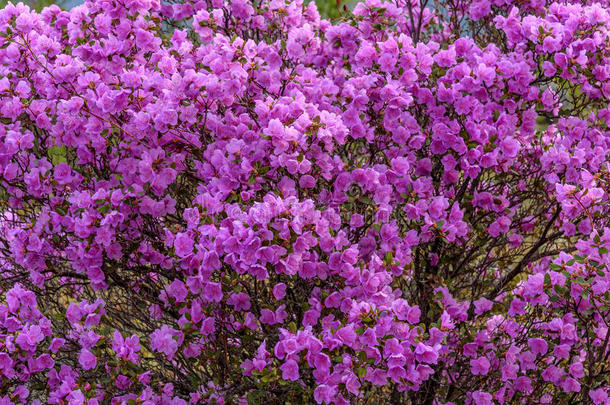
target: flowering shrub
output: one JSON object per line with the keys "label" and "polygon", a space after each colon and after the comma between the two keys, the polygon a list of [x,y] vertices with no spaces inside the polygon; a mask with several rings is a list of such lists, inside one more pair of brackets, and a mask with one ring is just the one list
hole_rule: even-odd
{"label": "flowering shrub", "polygon": [[531,403],[610,404],[610,174],[610,108],[610,4],[592,2],[395,0],[360,3],[339,21],[321,20],[314,3],[289,0],[199,0],[170,5],[154,0],[90,0],[68,12],[52,6],[37,14],[21,3],[0,10],[0,403],[5,404],[368,403],[454,404]]}

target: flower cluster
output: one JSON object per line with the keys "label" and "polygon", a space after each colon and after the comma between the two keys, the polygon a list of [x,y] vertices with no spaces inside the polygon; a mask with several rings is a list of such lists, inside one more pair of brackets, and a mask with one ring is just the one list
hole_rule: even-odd
{"label": "flower cluster", "polygon": [[610,6],[603,2],[465,1],[366,0],[334,22],[321,18],[313,2],[285,0],[186,0],[173,5],[154,0],[90,0],[66,12],[54,5],[37,14],[21,3],[0,11],[0,403],[66,404],[335,403],[491,404],[496,403],[610,403],[610,129]]}

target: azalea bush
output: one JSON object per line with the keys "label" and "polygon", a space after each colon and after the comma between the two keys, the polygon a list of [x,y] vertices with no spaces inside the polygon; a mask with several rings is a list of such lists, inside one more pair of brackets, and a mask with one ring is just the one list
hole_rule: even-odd
{"label": "azalea bush", "polygon": [[0,10],[0,404],[400,404],[608,404],[610,391],[610,130],[610,3],[572,1],[366,0],[332,21],[321,18],[315,3],[289,0],[200,0],[166,4],[156,0],[91,0],[66,12],[53,5],[38,13],[19,3]]}

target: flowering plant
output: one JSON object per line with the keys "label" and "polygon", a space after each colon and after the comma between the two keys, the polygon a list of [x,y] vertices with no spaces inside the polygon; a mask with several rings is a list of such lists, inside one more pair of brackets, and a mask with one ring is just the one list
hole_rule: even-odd
{"label": "flowering plant", "polygon": [[610,5],[606,2],[366,0],[334,23],[321,18],[314,3],[283,0],[192,0],[162,5],[159,0],[91,0],[67,12],[53,5],[38,13],[19,3],[0,10],[0,404],[36,404],[359,403],[466,404],[519,403],[610,403],[610,268],[610,130]]}

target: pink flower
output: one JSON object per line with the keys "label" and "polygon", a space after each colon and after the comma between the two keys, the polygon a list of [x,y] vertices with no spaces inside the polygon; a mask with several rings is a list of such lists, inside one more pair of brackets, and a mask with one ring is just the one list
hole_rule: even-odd
{"label": "pink flower", "polygon": [[547,381],[554,383],[557,383],[564,374],[563,370],[562,370],[552,364],[545,369],[541,375],[544,380]]}
{"label": "pink flower", "polygon": [[281,367],[280,365],[280,370],[282,370],[282,378],[285,380],[296,381],[299,377],[299,367],[297,362],[291,359],[285,362]]}
{"label": "pink flower", "polygon": [[65,343],[65,339],[61,338],[54,338],[49,346],[49,350],[53,353],[57,353],[57,352]]}
{"label": "pink flower", "polygon": [[387,382],[387,374],[384,370],[372,368],[373,367],[367,367],[367,373],[365,377],[366,380],[377,386],[382,386],[386,384]]}
{"label": "pink flower", "polygon": [[421,342],[419,342],[416,347],[415,352],[416,356],[418,360],[430,364],[436,364],[438,360],[438,354],[433,347],[427,345]]}
{"label": "pink flower", "polygon": [[333,403],[336,399],[336,393],[337,389],[336,386],[324,384],[320,384],[315,388],[314,393],[314,397],[315,401],[319,404],[326,403],[324,404],[329,404]]}
{"label": "pink flower", "polygon": [[510,307],[508,313],[511,316],[522,314],[525,312],[526,302],[523,301],[517,298],[513,298],[511,302]]}
{"label": "pink flower", "polygon": [[275,315],[274,312],[268,309],[265,308],[261,310],[260,322],[264,324],[272,325],[276,323]]}
{"label": "pink flower", "polygon": [[151,347],[156,351],[163,353],[171,360],[177,351],[183,337],[182,333],[166,325],[162,325],[160,329],[155,330],[151,335]]}
{"label": "pink flower", "polygon": [[91,401],[87,402],[87,400],[85,396],[80,389],[71,392],[70,393],[67,397],[68,401],[68,405],[82,405],[90,403]]}
{"label": "pink flower", "polygon": [[519,141],[513,138],[506,138],[501,141],[500,147],[502,152],[505,157],[511,158],[515,157],[518,153],[520,149],[520,146]]}
{"label": "pink flower", "polygon": [[608,395],[606,391],[602,388],[601,388],[594,390],[589,391],[589,395],[594,404],[597,405],[606,404],[608,400]]}
{"label": "pink flower", "polygon": [[493,405],[492,395],[486,392],[478,391],[476,391],[472,393],[473,403],[475,405]]}
{"label": "pink flower", "polygon": [[574,379],[570,377],[567,377],[562,383],[561,385],[562,389],[566,392],[580,392],[581,388],[580,384]]}
{"label": "pink flower", "polygon": [[174,243],[175,252],[179,257],[183,258],[188,256],[192,254],[194,242],[186,233],[178,233],[175,238]]}
{"label": "pink flower", "polygon": [[188,294],[188,290],[183,282],[177,279],[175,279],[167,288],[167,292],[169,296],[174,298],[178,304],[179,303],[184,302]]}
{"label": "pink flower", "polygon": [[584,368],[582,363],[574,363],[570,365],[569,369],[570,375],[575,378],[580,379],[584,377],[585,375]]}
{"label": "pink flower", "polygon": [[475,359],[470,360],[471,372],[475,375],[486,375],[488,372],[490,368],[490,363],[488,359],[484,357],[480,357]]}
{"label": "pink flower", "polygon": [[246,293],[241,292],[239,293],[233,293],[227,301],[228,304],[233,306],[237,312],[238,311],[249,310],[251,306],[250,299]]}
{"label": "pink flower", "polygon": [[66,312],[66,316],[68,320],[71,324],[78,322],[82,319],[83,314],[79,308],[76,304],[72,302],[72,303],[69,304]]}
{"label": "pink flower", "polygon": [[522,245],[522,236],[518,234],[512,233],[508,236],[508,239],[510,243],[511,248],[516,248]]}
{"label": "pink flower", "polygon": [[451,317],[447,311],[445,309],[441,315],[441,326],[446,329],[454,329],[455,325]]}
{"label": "pink flower", "polygon": [[353,344],[355,341],[357,337],[356,332],[355,334],[353,325],[350,325],[345,327],[341,328],[337,331],[337,336],[344,344],[349,345]]}
{"label": "pink flower", "polygon": [[363,66],[370,66],[377,56],[375,48],[367,42],[363,41],[359,49],[355,55],[355,60]]}
{"label": "pink flower", "polygon": [[526,393],[530,393],[533,389],[532,387],[531,380],[529,377],[521,376],[516,379],[513,384],[514,388],[518,391]]}
{"label": "pink flower", "polygon": [[547,343],[544,339],[538,338],[530,338],[528,341],[528,345],[530,346],[532,353],[537,354],[543,355],[547,353],[548,348],[548,344]]}
{"label": "pink flower", "polygon": [[286,294],[286,284],[282,283],[277,283],[273,288],[273,294],[276,300],[279,300],[283,298]]}
{"label": "pink flower", "polygon": [[443,197],[435,197],[432,201],[429,206],[428,212],[430,217],[433,221],[438,221],[446,216],[446,212],[449,206],[449,203],[447,199]]}
{"label": "pink flower", "polygon": [[557,345],[553,350],[553,354],[559,358],[561,359],[565,359],[569,358],[570,354],[570,346],[566,344],[561,344],[563,345]]}
{"label": "pink flower", "polygon": [[517,373],[519,369],[519,366],[515,364],[507,364],[502,367],[502,381],[506,381],[511,380],[517,378]]}
{"label": "pink flower", "polygon": [[478,316],[479,315],[491,310],[492,306],[493,306],[493,302],[485,298],[481,298],[475,301],[474,300],[475,312]]}
{"label": "pink flower", "polygon": [[56,181],[60,184],[65,184],[69,183],[72,179],[71,172],[71,168],[65,163],[61,163],[54,167],[54,177]]}
{"label": "pink flower", "polygon": [[314,177],[310,175],[303,175],[305,176],[301,176],[299,182],[299,186],[302,188],[314,188],[316,184],[316,181]]}
{"label": "pink flower", "polygon": [[79,362],[83,368],[84,370],[88,370],[96,368],[97,364],[97,360],[96,356],[92,354],[89,350],[85,349],[83,349],[80,353],[79,358]]}
{"label": "pink flower", "polygon": [[506,216],[501,216],[489,226],[488,231],[491,237],[498,237],[502,233],[508,232],[511,222],[510,218]]}
{"label": "pink flower", "polygon": [[407,314],[406,320],[411,324],[416,324],[419,322],[421,313],[419,306],[413,306],[408,309]]}
{"label": "pink flower", "polygon": [[29,351],[35,350],[38,343],[44,339],[44,335],[42,330],[39,325],[29,325],[24,327],[21,332],[14,341],[19,345],[19,347],[24,350]]}
{"label": "pink flower", "polygon": [[211,302],[220,302],[223,297],[222,287],[220,283],[208,282],[205,286],[203,290],[203,296],[206,301]]}

